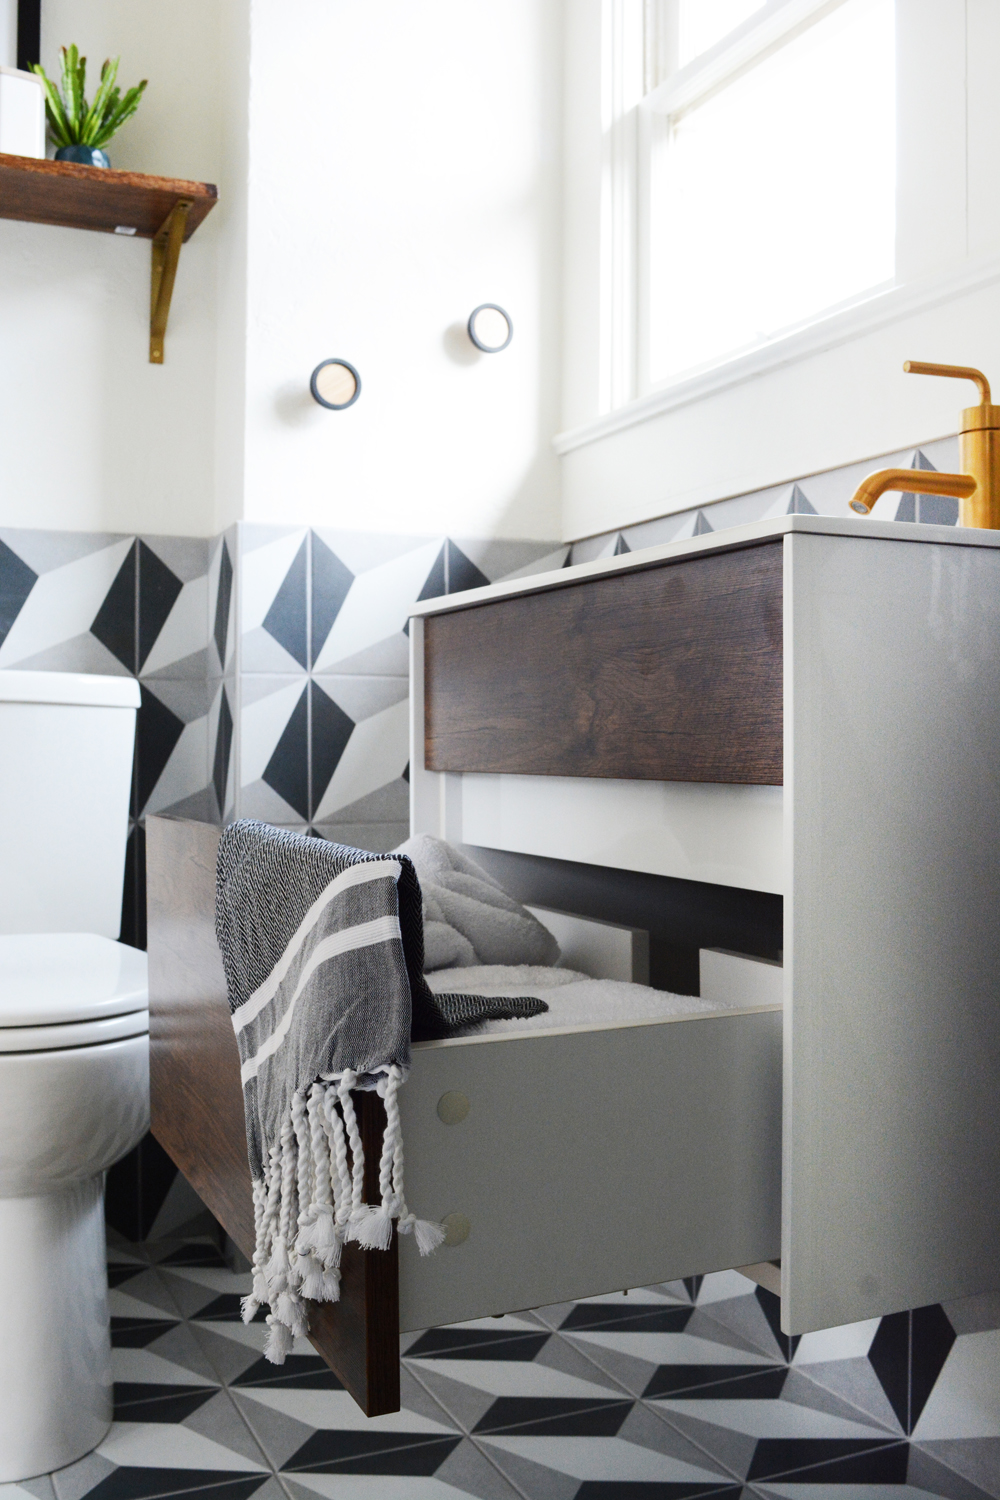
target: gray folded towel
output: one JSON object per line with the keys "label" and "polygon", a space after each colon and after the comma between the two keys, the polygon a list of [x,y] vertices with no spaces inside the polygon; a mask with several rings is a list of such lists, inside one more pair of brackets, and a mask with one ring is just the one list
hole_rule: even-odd
{"label": "gray folded towel", "polygon": [[526,908],[506,893],[486,871],[447,842],[425,834],[417,834],[398,846],[394,853],[408,856],[416,869],[423,898],[425,971],[478,964],[523,964],[553,967],[561,955],[557,940]]}

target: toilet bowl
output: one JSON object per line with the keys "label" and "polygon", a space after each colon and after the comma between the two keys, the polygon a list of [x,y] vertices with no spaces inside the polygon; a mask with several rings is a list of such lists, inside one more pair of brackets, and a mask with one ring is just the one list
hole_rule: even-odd
{"label": "toilet bowl", "polygon": [[97,1447],[111,1426],[112,1386],[103,1204],[105,1171],[139,1142],[149,1124],[146,954],[118,942],[138,687],[131,679],[10,671],[0,673],[0,1018],[0,1282],[4,1307],[0,1357],[0,1481],[24,1480],[62,1467]]}
{"label": "toilet bowl", "polygon": [[24,1479],[66,1465],[96,1447],[110,1427],[112,1388],[103,1209],[103,1173],[140,1141],[148,1127],[148,1020],[145,954],[101,936],[86,934],[0,935],[0,1285],[4,1290],[4,1336],[0,1344],[0,1480]]}

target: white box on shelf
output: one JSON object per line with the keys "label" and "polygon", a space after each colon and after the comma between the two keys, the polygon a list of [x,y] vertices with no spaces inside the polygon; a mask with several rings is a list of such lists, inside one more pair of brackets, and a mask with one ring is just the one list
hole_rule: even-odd
{"label": "white box on shelf", "polygon": [[46,153],[45,130],[45,99],[42,81],[36,74],[0,65],[0,153],[44,159]]}

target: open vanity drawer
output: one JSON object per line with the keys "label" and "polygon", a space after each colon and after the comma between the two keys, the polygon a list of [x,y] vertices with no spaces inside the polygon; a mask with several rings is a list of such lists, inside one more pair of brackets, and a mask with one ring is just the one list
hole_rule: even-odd
{"label": "open vanity drawer", "polygon": [[[582,1030],[474,1037],[416,1045],[410,1079],[400,1094],[409,1200],[436,1220],[459,1215],[469,1237],[422,1260],[408,1238],[400,1245],[400,1324],[404,1331],[544,1305],[772,1259],[780,1253],[781,1015],[775,1007]],[[456,1093],[469,1103],[466,1118],[449,1125],[443,1122]]]}
{"label": "open vanity drawer", "polygon": [[[341,1302],[311,1306],[310,1337],[370,1416],[398,1408],[398,1333],[771,1259],[778,1255],[780,1230],[781,1007],[773,1004],[652,1022],[490,1034],[414,1045],[411,1076],[399,1095],[409,1200],[421,1214],[448,1221],[449,1241],[432,1256],[420,1259],[410,1236],[394,1242],[390,1253],[345,1246]],[[147,826],[152,1124],[154,1133],[244,1253],[253,1254],[254,1230],[237,1049],[213,925],[217,827],[152,817]],[[374,1093],[355,1095],[365,1145],[368,1201],[375,1201],[383,1109]]]}

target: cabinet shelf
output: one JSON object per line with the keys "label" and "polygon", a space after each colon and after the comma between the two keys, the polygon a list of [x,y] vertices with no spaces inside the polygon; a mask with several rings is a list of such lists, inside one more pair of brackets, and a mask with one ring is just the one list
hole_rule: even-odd
{"label": "cabinet shelf", "polygon": [[163,341],[181,244],[188,240],[218,201],[215,185],[70,163],[4,154],[0,156],[0,218],[117,234],[152,240],[152,277],[150,323],[150,362],[163,363]]}

